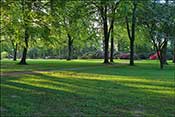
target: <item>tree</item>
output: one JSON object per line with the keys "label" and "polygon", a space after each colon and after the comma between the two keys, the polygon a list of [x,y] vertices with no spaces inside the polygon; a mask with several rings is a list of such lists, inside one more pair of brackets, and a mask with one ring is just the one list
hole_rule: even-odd
{"label": "tree", "polygon": [[155,48],[156,52],[157,52],[160,63],[160,68],[163,69],[165,61],[166,61],[166,50],[167,44],[170,39],[173,35],[174,25],[174,20],[173,11],[174,7],[172,4],[172,8],[171,10],[171,6],[168,5],[163,3],[163,4],[160,3],[156,1],[153,2],[146,5],[148,5],[145,10],[144,14],[146,14],[146,18],[145,16],[143,22],[145,24],[148,29],[150,37]]}
{"label": "tree", "polygon": [[[57,28],[56,32],[60,33],[60,39],[57,40],[61,40],[62,38],[62,43],[66,43],[67,47],[67,60],[71,60],[72,59],[73,51],[74,47],[73,46],[75,42],[75,41],[82,40],[80,37],[81,37],[81,32],[83,31],[85,31],[87,24],[86,26],[86,22],[88,22],[88,20],[84,21],[87,17],[86,14],[86,8],[83,8],[84,4],[82,1],[64,1],[61,6],[59,5],[55,6],[55,12],[57,12],[54,17],[55,21],[56,22],[54,22],[57,27]],[[77,10],[78,8],[78,12]],[[82,32],[84,33],[86,32]]]}
{"label": "tree", "polygon": [[43,1],[37,1],[33,2],[32,0],[25,0],[20,2],[22,3],[18,6],[20,7],[21,5],[22,15],[22,21],[21,21],[23,25],[23,31],[24,37],[23,35],[24,40],[21,42],[25,43],[23,45],[23,50],[21,59],[19,63],[20,64],[24,65],[27,64],[26,62],[28,47],[29,49],[29,39],[34,39],[34,40],[40,37],[40,38],[44,38],[48,39],[50,29],[49,31],[49,29],[47,25],[47,22],[46,24],[44,19],[43,21],[45,14],[47,17],[47,11],[45,11],[46,9],[42,6],[46,6],[43,4],[47,4]]}
{"label": "tree", "polygon": [[113,62],[114,54],[114,26],[115,20],[116,16],[115,18],[115,13],[117,8],[117,4],[120,4],[118,3],[115,5],[116,4],[112,4],[111,9],[111,16],[112,14],[111,21],[111,45],[110,58],[110,62]]}
{"label": "tree", "polygon": [[5,40],[6,42],[10,42],[12,44],[13,52],[13,60],[16,61],[17,57],[17,52],[18,46],[20,42],[19,43],[19,39],[21,36],[20,31],[19,31],[22,27],[20,23],[21,12],[19,8],[17,7],[18,3],[18,1],[16,5],[14,2],[5,1],[2,1],[3,6],[1,7],[2,9],[1,8],[2,13],[1,16],[3,17],[1,21],[2,22],[1,29],[1,34]]}
{"label": "tree", "polygon": [[[115,11],[117,7],[120,2],[121,1],[93,1],[92,3],[96,8],[100,15],[99,16],[99,17],[102,22],[103,31],[104,45],[104,64],[109,64],[109,41],[111,30],[113,30],[115,17],[114,18]],[[111,23],[110,21],[109,14],[112,14]],[[113,55],[113,51],[114,47],[112,42],[112,53]],[[113,56],[111,56],[111,63],[113,59],[112,60]],[[112,40],[111,40],[113,43],[113,37]],[[112,13],[110,11],[111,9]],[[111,35],[113,36],[113,34]]]}
{"label": "tree", "polygon": [[126,22],[127,29],[129,40],[130,38],[130,65],[132,65],[133,67],[134,63],[134,46],[135,36],[135,32],[136,28],[135,30],[136,26],[136,16],[137,2],[138,1],[134,0],[132,2],[133,5],[132,14],[131,27],[129,24],[128,16],[126,16],[126,20],[125,18]]}

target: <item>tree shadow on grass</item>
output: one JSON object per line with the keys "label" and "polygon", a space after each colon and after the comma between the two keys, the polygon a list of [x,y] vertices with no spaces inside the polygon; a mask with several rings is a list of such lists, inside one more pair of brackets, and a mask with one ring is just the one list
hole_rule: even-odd
{"label": "tree shadow on grass", "polygon": [[[137,63],[136,66],[129,66],[125,64],[117,64],[109,66],[94,67],[85,69],[73,70],[68,70],[71,71],[79,73],[85,73],[96,74],[103,75],[120,76],[126,76],[134,78],[135,77],[139,77],[143,79],[150,79],[170,81],[174,81],[174,71],[175,67],[174,65],[170,65],[163,70],[159,69],[156,64],[146,63]],[[64,71],[63,69],[62,71]]]}
{"label": "tree shadow on grass", "polygon": [[70,69],[68,68],[76,68],[87,67],[102,66],[102,64],[101,64],[97,62],[98,63],[90,62],[83,62],[73,61],[69,62],[62,60],[64,61],[57,60],[53,60],[51,61],[30,61],[29,60],[28,65],[26,65],[22,66],[18,64],[16,64],[16,62],[9,61],[3,62],[1,64],[1,69],[3,72],[20,71],[28,71],[45,70],[60,70],[64,68],[64,69],[66,68]]}
{"label": "tree shadow on grass", "polygon": [[[70,71],[64,71],[70,75],[66,76],[59,74],[53,75],[46,73],[41,73],[25,75],[21,77],[17,77],[4,79],[2,83],[2,93],[3,97],[2,100],[5,100],[4,105],[9,106],[8,108],[11,109],[12,113],[18,115],[22,114],[27,113],[34,116],[39,115],[55,115],[82,116],[93,115],[113,116],[117,115],[124,116],[129,116],[143,115],[141,116],[150,115],[170,115],[174,112],[172,107],[174,107],[172,102],[173,96],[165,94],[164,95],[164,91],[171,91],[168,87],[164,89],[162,85],[156,84],[151,85],[146,82],[142,81],[133,82],[132,80],[116,80],[118,81],[111,80],[107,80],[95,78],[96,76],[91,76],[86,77],[81,74],[79,75],[83,77],[74,77],[74,74],[69,74]],[[171,108],[160,108],[162,112],[159,110],[154,109],[160,107],[164,105]],[[138,84],[142,85],[151,86],[149,87],[138,87]],[[20,98],[12,98],[12,95],[16,95]],[[13,108],[17,106],[19,109],[17,111]],[[26,110],[20,110],[23,106]],[[156,90],[160,90],[163,92],[156,92]],[[30,110],[26,107],[24,106],[29,106]],[[164,101],[163,105],[162,105],[161,101]],[[6,105],[10,103],[12,105]]]}

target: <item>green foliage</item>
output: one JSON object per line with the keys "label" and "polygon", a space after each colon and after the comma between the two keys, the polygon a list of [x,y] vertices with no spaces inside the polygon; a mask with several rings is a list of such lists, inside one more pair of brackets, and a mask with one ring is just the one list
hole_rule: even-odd
{"label": "green foliage", "polygon": [[4,51],[2,52],[1,53],[1,59],[6,58],[7,58],[9,54],[7,53],[9,52]]}
{"label": "green foliage", "polygon": [[[109,25],[113,17],[115,21],[114,28],[114,33],[115,51],[129,52],[129,39],[128,41],[126,26],[125,21],[125,17],[128,16],[129,24],[130,25],[132,11],[133,7],[132,0],[120,0],[119,4],[115,11],[115,14],[112,13],[112,6],[116,4],[117,0],[103,1],[104,0],[97,1],[91,0],[85,1],[73,0],[55,0],[35,1],[29,0],[25,1],[19,0],[12,1],[8,0],[2,0],[1,3],[1,41],[2,51],[6,51],[11,54],[15,44],[18,44],[19,48],[18,49],[20,54],[23,47],[25,47],[24,39],[25,35],[24,35],[26,28],[29,35],[29,50],[34,48],[38,49],[40,54],[38,54],[39,58],[45,53],[51,52],[49,56],[60,56],[64,58],[67,54],[68,39],[67,35],[70,34],[73,42],[73,55],[76,59],[78,56],[82,56],[82,50],[86,50],[86,54],[93,52],[94,54],[96,50],[103,50],[103,34],[101,14],[99,9],[103,6],[107,5],[108,9],[107,16],[108,20],[107,21]],[[136,0],[137,4],[136,19],[137,28],[136,26],[135,52],[140,54],[145,52],[149,53],[153,51],[153,44],[151,43],[149,34],[150,28],[148,30],[145,26],[144,22],[156,24],[156,28],[153,33],[160,37],[164,37],[167,33],[169,39],[168,46],[168,51],[172,52],[174,36],[175,26],[175,16],[173,11],[175,10],[174,3],[175,2],[169,1],[172,4],[161,4],[157,2],[153,2],[152,0],[143,0],[145,1]],[[163,38],[157,38],[157,42]],[[88,48],[95,48],[95,50],[91,50]]]}

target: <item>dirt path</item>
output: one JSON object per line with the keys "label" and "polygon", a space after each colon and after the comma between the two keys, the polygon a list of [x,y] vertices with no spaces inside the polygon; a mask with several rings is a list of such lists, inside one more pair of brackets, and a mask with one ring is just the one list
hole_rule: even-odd
{"label": "dirt path", "polygon": [[65,68],[54,70],[43,70],[29,71],[16,71],[6,72],[2,72],[0,75],[2,77],[13,76],[17,76],[21,75],[28,74],[36,75],[42,72],[51,72],[62,71],[67,70],[67,71],[71,70],[69,71],[74,70],[81,70],[93,68],[95,67],[80,67],[78,68]]}
{"label": "dirt path", "polygon": [[[2,77],[13,76],[17,76],[27,74],[31,74],[36,75],[41,73],[42,72],[50,72],[65,71],[70,71],[79,70],[92,69],[102,67],[100,66],[93,66],[89,67],[83,67],[71,68],[67,68],[53,69],[40,70],[28,71],[15,71],[5,72],[1,72],[0,75]],[[105,66],[115,66],[117,65],[110,64],[108,65]],[[126,65],[128,64],[124,64],[122,65]]]}

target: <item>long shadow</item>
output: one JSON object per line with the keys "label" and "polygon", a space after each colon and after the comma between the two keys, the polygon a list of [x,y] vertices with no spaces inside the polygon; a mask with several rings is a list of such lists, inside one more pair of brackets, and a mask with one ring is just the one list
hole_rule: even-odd
{"label": "long shadow", "polygon": [[[104,109],[99,109],[105,105],[100,103],[100,100],[104,102],[106,101],[108,102],[108,106],[112,105],[112,102],[111,102],[109,97],[103,96],[98,94],[98,91],[95,91],[94,87],[88,86],[84,84],[92,82],[94,81],[83,80],[79,80],[77,83],[77,80],[73,81],[75,79],[68,79],[66,80],[62,78],[53,77],[40,74],[38,74],[37,77],[45,78],[46,79],[49,77],[49,80],[54,79],[52,83],[40,82],[38,80],[38,83],[43,85],[37,86],[39,85],[32,85],[36,83],[26,80],[26,82],[14,82],[12,81],[22,80],[19,78],[13,79],[9,79],[5,82],[6,86],[14,86],[17,88],[15,89],[12,87],[3,87],[11,91],[8,92],[14,92],[9,94],[17,93],[17,95],[21,95],[24,99],[31,98],[33,100],[27,100],[31,103],[35,105],[31,107],[37,109],[37,111],[40,111],[46,114],[47,113],[43,112],[44,109],[45,112],[46,107],[39,107],[43,104],[50,103],[54,105],[46,105],[49,106],[53,109],[51,112],[54,114],[54,112],[53,113],[55,107],[59,105],[63,108],[67,108],[67,110],[65,113],[62,109],[63,112],[57,111],[56,115],[61,113],[66,115],[67,113],[70,115],[76,113],[77,110],[73,108],[78,108],[85,112],[84,113],[80,113],[80,115],[83,114],[88,115],[88,112],[85,111],[88,109],[90,113],[91,108],[92,110],[96,110],[97,111],[93,114],[98,114],[105,115]],[[125,112],[125,114],[130,113],[130,111],[125,109],[120,108],[120,110],[116,110],[116,111],[121,113],[121,114]],[[58,88],[63,87],[63,89],[68,89],[74,91],[72,92],[63,90],[63,91]],[[22,88],[21,87],[26,90],[24,91],[18,90],[18,88]],[[46,93],[42,93],[36,94],[33,92],[44,92]],[[36,108],[42,108],[43,110],[39,110]],[[48,85],[51,87],[46,87],[44,86]],[[21,101],[17,102],[19,101],[15,102],[15,103],[19,103]],[[13,105],[14,102],[10,103]],[[32,113],[36,113],[34,110],[31,110],[35,112]],[[55,79],[60,79],[56,81]],[[70,87],[70,83],[72,84]],[[27,96],[26,98],[26,94],[28,94]],[[40,95],[39,97],[37,96]],[[100,99],[99,101],[97,100]],[[88,104],[91,103],[90,105]]]}
{"label": "long shadow", "polygon": [[[22,78],[18,77],[4,79],[2,83],[8,86],[13,86],[17,87],[16,89],[12,87],[4,87],[10,95],[15,93],[23,98],[24,103],[23,101],[22,105],[25,105],[27,102],[32,103],[32,114],[37,116],[36,110],[45,114],[49,112],[54,115],[60,113],[67,115],[76,114],[79,116],[84,115],[98,114],[101,115],[115,115],[118,113],[124,116],[129,115],[134,115],[133,111],[140,109],[139,105],[142,105],[144,109],[148,109],[147,111],[151,112],[151,107],[149,110],[149,104],[152,103],[156,106],[160,106],[159,102],[163,98],[169,107],[173,107],[172,99],[169,95],[165,97],[165,94],[161,94],[154,92],[150,92],[140,88],[135,87],[131,87],[124,84],[136,84],[129,81],[121,81],[117,82],[106,80],[102,80],[82,78],[75,78],[69,77],[63,78],[60,76],[52,76],[47,74],[41,73],[32,75],[26,75]],[[20,98],[13,102],[10,98],[6,100],[12,103],[12,105],[17,102],[20,106]],[[154,102],[150,101],[153,97],[158,100]],[[56,112],[56,108],[60,107],[64,108]],[[27,89],[23,91],[22,90],[18,90],[20,88]],[[5,90],[2,95],[7,95]],[[141,113],[141,115],[145,115],[149,113]],[[175,111],[171,110],[170,109],[170,113]],[[144,84],[143,82],[139,82],[140,84]],[[168,109],[164,109],[165,111]]]}
{"label": "long shadow", "polygon": [[[93,67],[85,69],[73,70],[69,70],[67,71],[71,71],[79,73],[87,73],[94,74],[105,75],[120,76],[137,77],[139,77],[143,79],[149,79],[162,80],[169,81],[167,80],[173,81],[174,75],[174,71],[175,67],[174,65],[170,65],[163,70],[162,70],[154,64],[146,63],[137,63],[136,66],[128,66],[127,64],[123,64],[119,63],[119,64],[110,65]],[[66,71],[64,70],[59,70],[62,71]]]}
{"label": "long shadow", "polygon": [[[151,82],[151,81],[148,82],[147,80],[143,81],[140,79],[139,81],[139,78],[135,77],[135,79],[127,79],[126,81],[125,76],[123,79],[119,78],[119,79],[117,78],[109,79],[99,79],[101,78],[96,79],[90,78],[93,77],[97,77],[95,76],[90,76],[86,77],[86,74],[81,77],[83,78],[76,78],[77,74],[69,74],[69,71],[64,71],[65,74],[66,72],[70,75],[66,76],[66,78],[62,78],[59,76],[55,77],[45,73],[35,73],[34,71],[33,75],[27,75],[25,76],[30,78],[22,78],[22,80],[33,83],[32,82],[36,83],[35,82],[35,79],[31,79],[30,77],[33,77],[37,79],[39,78],[42,79],[47,79],[45,80],[36,80],[36,82],[40,82],[44,84],[63,85],[63,84],[60,83],[64,83],[66,82],[67,86],[70,85],[75,84],[78,86],[84,87],[88,88],[89,87],[89,83],[92,88],[92,90],[95,90],[96,87],[101,87],[105,89],[109,89],[111,86],[115,86],[111,88],[118,88],[118,87],[122,88],[126,87],[143,89],[157,90],[161,91],[160,90],[164,91],[165,90],[170,90],[174,88],[173,84],[171,82],[169,83],[161,81],[160,82],[154,81]],[[13,81],[18,81],[16,82],[17,84],[19,79],[19,81],[21,80],[18,76],[17,78],[4,78],[0,81],[8,82],[6,83]],[[122,85],[125,84],[130,84],[133,86],[127,85]],[[61,82],[59,83],[61,84],[57,83],[55,82]],[[138,87],[140,85],[143,87]],[[106,85],[106,84],[110,84],[111,85]],[[149,86],[151,87],[146,87]],[[81,73],[80,75],[82,75]],[[136,78],[136,82],[135,80]],[[135,87],[134,86],[135,84]],[[122,87],[123,86],[125,87]]]}

